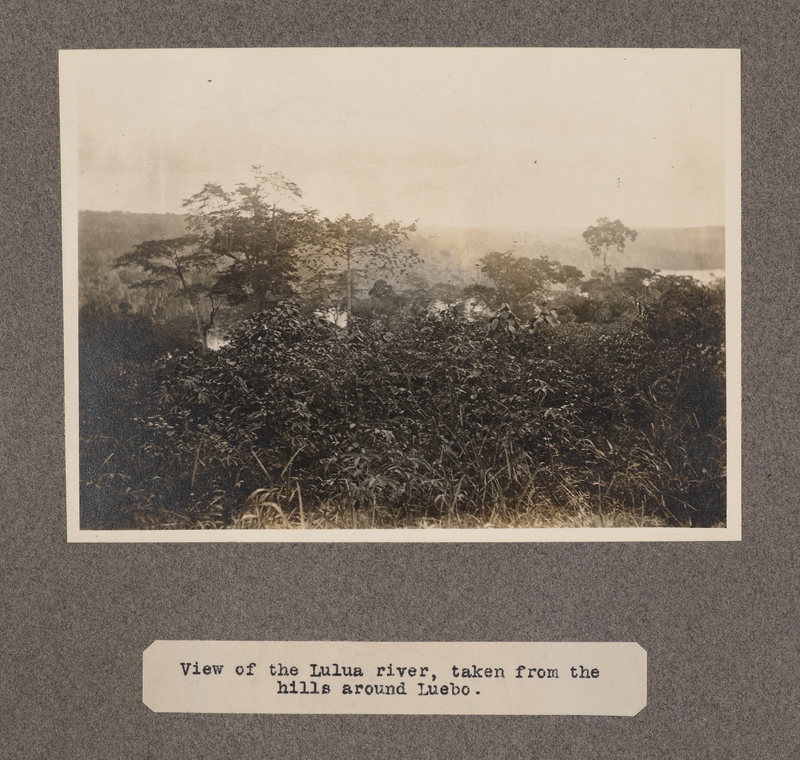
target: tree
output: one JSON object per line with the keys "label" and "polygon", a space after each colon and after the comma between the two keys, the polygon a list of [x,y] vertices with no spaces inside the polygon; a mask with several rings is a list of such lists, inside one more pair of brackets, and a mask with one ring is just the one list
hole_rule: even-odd
{"label": "tree", "polygon": [[608,262],[608,254],[613,249],[622,254],[625,249],[627,240],[636,241],[637,232],[628,228],[619,220],[612,221],[605,217],[597,219],[597,225],[588,227],[583,233],[583,237],[587,244],[593,256],[603,260],[603,273],[606,283],[610,282],[610,266]]}
{"label": "tree", "polygon": [[239,183],[231,193],[214,183],[207,183],[201,191],[185,201],[183,205],[189,211],[187,225],[197,239],[199,247],[215,261],[219,271],[216,288],[234,305],[249,305],[252,311],[258,311],[294,295],[294,285],[298,279],[297,267],[299,251],[314,238],[317,212],[299,205],[302,194],[301,189],[278,172],[269,173],[255,165],[255,178],[252,184]]}
{"label": "tree", "polygon": [[369,291],[369,296],[376,299],[387,300],[397,300],[398,296],[393,287],[383,279],[378,279]]}
{"label": "tree", "polygon": [[534,259],[514,256],[511,251],[487,253],[481,260],[481,272],[492,281],[497,294],[496,300],[502,303],[508,303],[513,311],[520,312],[524,310],[526,299],[535,294],[543,294],[555,283],[574,284],[582,279],[582,272],[573,266],[565,266],[544,257]]}
{"label": "tree", "polygon": [[208,347],[208,334],[214,325],[216,315],[221,305],[221,294],[215,289],[215,256],[200,245],[196,236],[188,235],[166,240],[150,240],[136,245],[133,250],[116,258],[113,268],[136,268],[150,276],[131,285],[132,288],[154,287],[163,288],[174,284],[178,286],[177,292],[188,302],[195,317],[199,341],[204,352]]}
{"label": "tree", "polygon": [[348,313],[352,313],[354,285],[355,278],[361,274],[376,273],[400,274],[404,272],[408,266],[420,260],[412,249],[402,246],[408,239],[409,233],[416,229],[416,225],[403,226],[394,220],[382,226],[375,222],[372,215],[359,219],[347,214],[332,221],[326,218],[320,223],[313,248],[306,257],[305,264],[318,282],[327,279],[335,281],[338,273],[345,272],[346,306]]}
{"label": "tree", "polygon": [[572,265],[561,265],[560,279],[558,281],[563,283],[572,288],[578,288],[583,280],[585,274],[579,269]]}

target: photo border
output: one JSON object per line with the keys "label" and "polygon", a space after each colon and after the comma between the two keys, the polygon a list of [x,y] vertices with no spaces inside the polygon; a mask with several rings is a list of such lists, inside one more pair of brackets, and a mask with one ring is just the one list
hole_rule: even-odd
{"label": "photo border", "polygon": [[[727,473],[726,527],[714,528],[612,528],[380,529],[168,530],[93,530],[80,528],[79,499],[78,254],[78,164],[75,54],[88,52],[80,50],[59,50],[60,136],[61,152],[64,330],[65,433],[67,542],[73,543],[366,543],[538,543],[613,542],[700,542],[741,541],[742,535],[741,466],[742,462],[741,277],[741,50],[719,47],[714,51],[732,56],[725,91],[725,237],[726,335]],[[178,48],[185,52],[219,49],[215,48]],[[702,48],[663,48],[667,50],[697,51]],[[555,50],[584,50],[588,48],[545,48]],[[614,48],[634,52],[645,48]]]}

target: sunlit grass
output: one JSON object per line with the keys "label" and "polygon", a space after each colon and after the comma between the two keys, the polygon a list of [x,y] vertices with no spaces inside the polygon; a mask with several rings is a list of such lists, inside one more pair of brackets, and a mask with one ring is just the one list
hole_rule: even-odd
{"label": "sunlit grass", "polygon": [[583,500],[567,507],[561,507],[551,504],[533,504],[521,511],[515,512],[505,507],[483,509],[476,513],[455,511],[439,516],[422,515],[412,513],[399,515],[380,507],[364,510],[358,510],[346,505],[325,504],[318,509],[311,510],[301,518],[298,510],[286,512],[273,503],[263,503],[246,508],[227,528],[232,529],[316,529],[325,530],[348,529],[364,530],[375,529],[489,529],[550,528],[638,528],[668,527],[668,523],[660,517],[642,512],[637,513],[621,507],[607,506],[599,508]]}

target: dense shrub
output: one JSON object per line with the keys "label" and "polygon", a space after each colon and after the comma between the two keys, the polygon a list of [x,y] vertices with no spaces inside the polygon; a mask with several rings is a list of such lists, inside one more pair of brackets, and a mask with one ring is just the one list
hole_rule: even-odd
{"label": "dense shrub", "polygon": [[288,302],[239,324],[229,345],[216,352],[182,354],[157,360],[152,375],[154,389],[137,415],[136,449],[119,453],[128,479],[125,510],[140,525],[227,525],[253,506],[266,505],[285,517],[293,509],[302,520],[327,509],[380,510],[398,521],[468,512],[481,517],[498,508],[509,514],[550,504],[569,510],[579,502],[660,515],[677,524],[709,525],[724,519],[724,373],[721,295],[711,289],[673,281],[645,317],[630,325],[539,325],[489,334],[486,323],[467,320],[449,312],[439,315],[392,314],[390,319],[352,318],[346,331],[300,312]]}

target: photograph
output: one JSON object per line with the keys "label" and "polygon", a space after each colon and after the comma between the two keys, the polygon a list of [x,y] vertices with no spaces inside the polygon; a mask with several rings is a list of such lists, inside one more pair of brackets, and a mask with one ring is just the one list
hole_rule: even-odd
{"label": "photograph", "polygon": [[68,541],[77,542],[199,541],[372,542],[736,541],[741,539],[741,98],[739,50],[574,48],[214,48],[208,49],[62,50],[59,57],[64,305]]}

